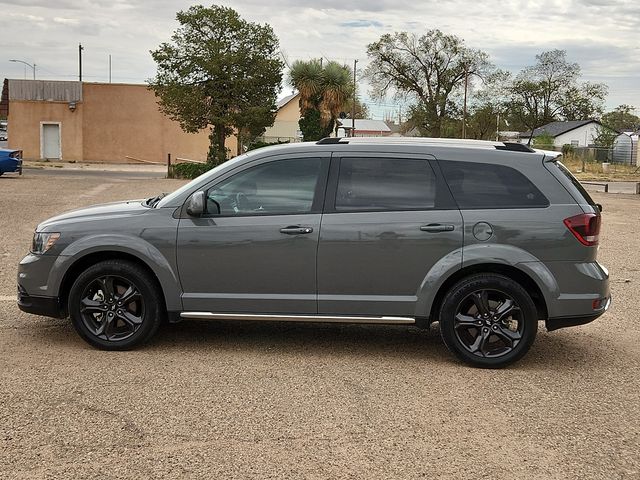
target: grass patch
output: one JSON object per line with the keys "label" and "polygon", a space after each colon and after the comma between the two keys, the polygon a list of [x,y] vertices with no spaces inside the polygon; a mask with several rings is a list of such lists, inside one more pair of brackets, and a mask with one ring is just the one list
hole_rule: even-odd
{"label": "grass patch", "polygon": [[640,181],[640,171],[637,166],[633,165],[615,164],[609,164],[609,170],[606,174],[603,170],[602,163],[593,161],[587,161],[583,163],[582,159],[575,156],[569,155],[562,158],[562,162],[578,179],[587,181],[591,180],[596,181]]}

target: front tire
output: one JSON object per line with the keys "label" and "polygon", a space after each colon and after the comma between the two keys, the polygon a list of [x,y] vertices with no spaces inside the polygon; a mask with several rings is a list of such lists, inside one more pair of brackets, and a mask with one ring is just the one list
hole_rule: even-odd
{"label": "front tire", "polygon": [[537,333],[538,320],[537,310],[530,296],[521,285],[507,277],[497,274],[478,274],[462,280],[452,287],[444,298],[440,311],[440,329],[443,340],[449,350],[466,363],[479,367],[498,368],[514,363],[525,355],[532,345]]}
{"label": "front tire", "polygon": [[98,348],[106,350],[127,350],[146,342],[155,334],[166,313],[160,289],[154,277],[146,270],[135,263],[123,260],[106,260],[93,265],[80,274],[71,287],[68,302],[68,308],[72,323],[77,332],[85,341]]}

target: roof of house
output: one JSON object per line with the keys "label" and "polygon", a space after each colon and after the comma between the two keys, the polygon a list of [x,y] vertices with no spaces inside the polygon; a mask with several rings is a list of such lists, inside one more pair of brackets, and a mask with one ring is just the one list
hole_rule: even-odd
{"label": "roof of house", "polygon": [[287,96],[277,101],[276,105],[278,109],[282,108],[299,95],[298,93],[294,93],[292,94]]}
{"label": "roof of house", "polygon": [[[587,120],[575,121],[558,121],[550,123],[535,129],[533,132],[533,138],[546,133],[554,137],[555,137],[589,124],[594,123],[601,125],[601,123],[592,119]],[[520,133],[520,138],[531,137],[531,131]]]}
{"label": "roof of house", "polygon": [[[381,120],[359,119],[355,118],[355,127],[356,131],[386,132],[391,132],[391,130],[387,124]],[[352,119],[338,119],[339,126],[351,128],[353,124]]]}

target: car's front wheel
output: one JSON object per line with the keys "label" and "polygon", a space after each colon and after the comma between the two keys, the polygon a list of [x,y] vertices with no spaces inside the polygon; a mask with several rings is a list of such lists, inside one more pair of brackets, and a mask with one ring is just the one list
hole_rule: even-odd
{"label": "car's front wheel", "polygon": [[71,287],[68,302],[69,313],[75,329],[82,338],[92,345],[105,350],[124,350],[132,348],[150,339],[155,333],[166,313],[157,282],[147,270],[132,262],[121,260],[106,260],[93,265],[80,274]]}
{"label": "car's front wheel", "polygon": [[494,368],[506,366],[522,358],[530,348],[536,336],[538,321],[537,309],[528,293],[521,285],[507,277],[496,274],[478,274],[462,280],[452,287],[444,298],[440,311],[440,324],[441,336],[448,349],[465,362],[475,366]]}

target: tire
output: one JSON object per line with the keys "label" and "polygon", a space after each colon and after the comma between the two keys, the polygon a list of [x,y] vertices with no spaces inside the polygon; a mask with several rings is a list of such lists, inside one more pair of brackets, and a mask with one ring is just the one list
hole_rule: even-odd
{"label": "tire", "polygon": [[135,263],[123,260],[108,260],[94,264],[81,273],[72,285],[68,300],[68,310],[75,330],[87,343],[104,350],[128,350],[144,343],[154,335],[166,316],[163,297],[156,280],[149,272]]}
{"label": "tire", "polygon": [[505,276],[497,274],[477,274],[461,280],[448,291],[443,300],[439,315],[440,328],[442,339],[449,350],[460,359],[473,366],[488,368],[500,368],[516,362],[526,354],[535,340],[538,325],[537,310],[527,291],[518,283]]}

